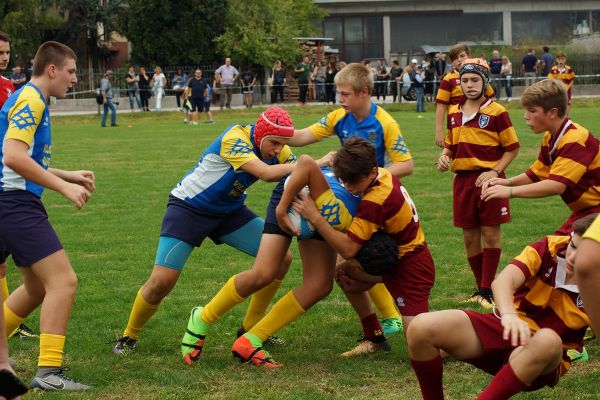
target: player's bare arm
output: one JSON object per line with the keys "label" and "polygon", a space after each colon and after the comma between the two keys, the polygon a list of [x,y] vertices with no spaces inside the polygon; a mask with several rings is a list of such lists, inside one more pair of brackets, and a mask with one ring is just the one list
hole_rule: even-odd
{"label": "player's bare arm", "polygon": [[411,175],[414,171],[414,163],[413,158],[405,161],[393,163],[393,164],[386,168],[391,174],[399,178],[405,177]]}
{"label": "player's bare arm", "polygon": [[93,172],[85,170],[70,171],[66,171],[54,168],[50,168],[47,170],[51,173],[68,182],[77,184],[87,189],[88,191],[93,192],[95,191],[95,177]]}
{"label": "player's bare arm", "polygon": [[510,178],[493,178],[488,181],[484,182],[482,186],[482,191],[485,191],[488,187],[500,185],[503,186],[515,186],[528,185],[534,182],[524,173]]}
{"label": "player's bare arm", "polygon": [[544,180],[539,182],[513,187],[502,186],[498,185],[489,187],[484,191],[482,191],[481,198],[486,201],[496,198],[539,198],[562,194],[566,188],[566,185],[560,182],[552,180]]}
{"label": "player's bare arm", "polygon": [[439,157],[437,162],[436,165],[437,169],[441,172],[444,172],[449,170],[452,157],[452,153],[449,149],[444,149]]}
{"label": "player's bare arm", "polygon": [[267,182],[274,182],[280,180],[284,176],[292,172],[294,168],[294,164],[282,164],[268,165],[258,159],[254,159],[243,164],[240,168],[244,171],[255,176],[260,179]]}
{"label": "player's bare arm", "polygon": [[524,346],[528,344],[531,336],[531,334],[528,324],[519,318],[514,306],[513,297],[515,290],[523,284],[526,280],[522,271],[515,265],[509,264],[492,283],[492,290],[494,294],[494,299],[496,307],[496,311],[500,314],[504,340],[511,340],[512,346]]}
{"label": "player's bare arm", "polygon": [[519,148],[511,151],[505,152],[501,158],[492,170],[481,173],[476,181],[476,186],[480,187],[486,182],[494,178],[498,178],[501,173],[505,171],[512,161],[515,159],[519,152]]}
{"label": "player's bare arm", "polygon": [[443,123],[445,114],[447,110],[447,105],[438,103],[436,106],[436,118],[435,143],[438,147],[443,148],[444,146],[444,134]]}
{"label": "player's bare arm", "polygon": [[40,185],[59,193],[75,204],[78,209],[82,208],[89,199],[90,193],[86,188],[77,184],[71,183],[46,170],[36,163],[27,153],[29,148],[26,143],[15,139],[7,139],[4,145],[4,164],[26,179]]}
{"label": "player's bare arm", "polygon": [[289,140],[289,145],[293,147],[299,147],[308,145],[317,142],[317,139],[309,128],[305,128],[303,129],[294,131],[294,136]]}

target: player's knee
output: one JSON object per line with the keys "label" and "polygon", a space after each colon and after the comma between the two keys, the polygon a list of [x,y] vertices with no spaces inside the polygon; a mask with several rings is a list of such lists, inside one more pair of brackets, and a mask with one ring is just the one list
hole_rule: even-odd
{"label": "player's knee", "polygon": [[271,270],[258,270],[254,272],[253,277],[253,285],[255,290],[259,290],[263,288],[268,285],[276,279],[278,275],[278,270],[273,269]]}
{"label": "player's knee", "polygon": [[537,352],[541,358],[554,359],[562,356],[563,347],[562,349],[563,344],[560,337],[554,330],[547,328],[543,328],[534,334],[531,340],[531,345],[535,344],[541,351]]}
{"label": "player's knee", "polygon": [[313,292],[314,297],[320,300],[328,296],[331,292],[333,288],[333,280],[329,280],[320,282],[315,282],[310,285],[310,290],[312,294]]}
{"label": "player's knee", "polygon": [[147,301],[157,300],[159,301],[167,295],[173,288],[176,282],[176,278],[175,280],[167,277],[161,276],[159,277],[152,277],[145,283],[146,291],[145,291],[148,295]]}
{"label": "player's knee", "polygon": [[416,346],[423,343],[433,336],[435,332],[434,326],[428,313],[423,313],[414,317],[410,323],[406,333],[407,341],[409,347]]}
{"label": "player's knee", "polygon": [[74,271],[71,270],[71,272],[61,277],[60,290],[62,294],[71,298],[74,298],[77,291],[78,285],[78,280],[77,276]]}

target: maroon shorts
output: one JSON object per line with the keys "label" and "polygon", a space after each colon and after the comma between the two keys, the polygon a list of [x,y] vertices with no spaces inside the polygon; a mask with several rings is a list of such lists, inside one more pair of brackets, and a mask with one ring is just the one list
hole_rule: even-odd
{"label": "maroon shorts", "polygon": [[577,220],[581,218],[590,214],[596,213],[600,213],[600,205],[597,205],[581,210],[577,212],[573,212],[563,224],[555,231],[555,235],[567,236],[571,234],[572,228],[573,223]]}
{"label": "maroon shorts", "polygon": [[[459,172],[455,177],[453,187],[453,206],[454,226],[461,228],[475,228],[481,226],[493,226],[503,224],[510,221],[510,208],[508,199],[494,199],[487,201],[481,200],[481,188],[474,185],[480,174],[486,171],[480,170],[471,172]],[[499,176],[505,178],[504,173]]]}
{"label": "maroon shorts", "polygon": [[[508,362],[510,355],[516,347],[511,345],[510,341],[502,339],[503,329],[500,319],[492,313],[484,314],[468,310],[463,310],[469,318],[474,329],[482,344],[483,349],[483,353],[480,357],[464,360],[466,362],[492,375],[496,375],[501,368]],[[537,377],[526,391],[532,391],[537,390],[545,386],[554,387],[558,382],[560,377],[566,372],[562,362],[553,372]],[[565,352],[563,359],[567,357]]]}
{"label": "maroon shorts", "polygon": [[390,273],[383,275],[383,280],[386,287],[394,299],[402,316],[413,316],[429,311],[428,304],[429,295],[434,283],[435,277],[435,269],[433,260],[426,244],[424,246],[401,257],[396,268]]}

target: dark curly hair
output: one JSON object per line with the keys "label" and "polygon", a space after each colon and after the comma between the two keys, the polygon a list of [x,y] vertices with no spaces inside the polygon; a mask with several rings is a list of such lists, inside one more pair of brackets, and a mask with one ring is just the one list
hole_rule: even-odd
{"label": "dark curly hair", "polygon": [[363,246],[358,252],[355,257],[362,267],[365,272],[372,275],[382,275],[390,271],[397,266],[399,256],[398,245],[394,239],[388,234],[382,231],[378,231]]}

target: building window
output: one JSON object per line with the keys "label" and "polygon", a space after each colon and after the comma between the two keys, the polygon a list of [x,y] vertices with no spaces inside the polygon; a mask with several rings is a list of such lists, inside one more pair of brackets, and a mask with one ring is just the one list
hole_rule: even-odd
{"label": "building window", "polygon": [[382,17],[378,16],[345,16],[343,17],[336,16],[326,18],[323,23],[323,33],[324,37],[330,37],[335,40],[327,44],[333,48],[337,48],[340,52],[340,59],[349,62],[355,62],[367,58],[383,58],[383,38]]}
{"label": "building window", "polygon": [[569,40],[574,37],[586,35],[599,30],[598,21],[594,21],[598,13],[586,11],[566,11],[544,12],[538,12],[515,12],[511,13],[513,42],[516,44],[525,44],[537,41],[542,41],[550,43],[561,43]]}

